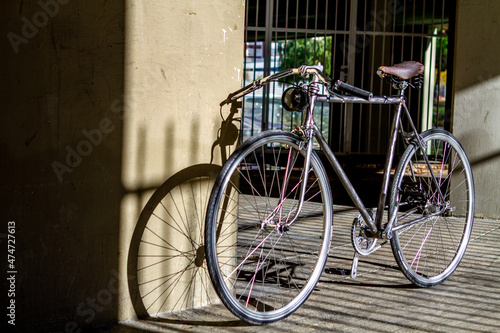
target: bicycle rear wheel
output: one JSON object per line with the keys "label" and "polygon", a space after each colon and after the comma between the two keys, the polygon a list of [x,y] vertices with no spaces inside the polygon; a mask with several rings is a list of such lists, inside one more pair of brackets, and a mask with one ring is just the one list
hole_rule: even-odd
{"label": "bicycle rear wheel", "polygon": [[[390,204],[390,216],[397,214],[393,227],[391,243],[394,256],[403,273],[410,281],[419,286],[426,287],[441,283],[453,273],[462,259],[470,238],[474,214],[474,185],[470,163],[461,145],[450,133],[443,130],[434,129],[424,132],[421,136],[424,149],[420,148],[415,141],[406,149],[395,173]],[[437,179],[441,193],[433,180],[432,175]],[[428,158],[432,170],[430,170],[424,156]]]}
{"label": "bicycle rear wheel", "polygon": [[300,147],[301,140],[293,134],[279,131],[268,131],[248,140],[232,155],[224,166],[215,183],[208,206],[205,235],[206,256],[209,273],[215,289],[225,306],[238,317],[253,324],[262,324],[277,321],[293,313],[307,298],[313,290],[323,271],[330,245],[333,208],[328,178],[317,154],[313,152],[311,158],[311,166],[307,173],[307,184],[304,204],[297,220],[287,228],[284,224],[295,215],[300,190],[303,179],[303,169],[305,150]]}

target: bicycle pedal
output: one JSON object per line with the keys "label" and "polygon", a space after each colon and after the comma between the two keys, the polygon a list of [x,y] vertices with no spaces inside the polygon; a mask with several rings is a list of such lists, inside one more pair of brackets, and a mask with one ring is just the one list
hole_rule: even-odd
{"label": "bicycle pedal", "polygon": [[351,274],[350,275],[352,279],[356,279],[357,275],[357,269],[359,258],[359,253],[355,252],[353,259],[351,270]]}

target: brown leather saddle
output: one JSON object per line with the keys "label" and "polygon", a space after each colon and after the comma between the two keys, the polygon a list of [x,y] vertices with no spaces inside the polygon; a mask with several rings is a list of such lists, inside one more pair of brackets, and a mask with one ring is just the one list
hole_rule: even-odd
{"label": "brown leather saddle", "polygon": [[424,65],[418,62],[414,61],[405,61],[405,62],[391,66],[380,66],[377,71],[378,75],[383,78],[387,75],[391,75],[396,76],[404,80],[407,80],[411,78],[416,75],[422,74],[424,71]]}

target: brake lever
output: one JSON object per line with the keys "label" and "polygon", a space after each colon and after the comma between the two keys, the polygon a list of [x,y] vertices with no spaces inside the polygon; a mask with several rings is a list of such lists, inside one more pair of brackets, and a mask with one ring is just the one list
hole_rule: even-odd
{"label": "brake lever", "polygon": [[331,90],[329,86],[327,84],[326,87],[329,93],[334,96],[338,98],[344,103],[346,102],[344,98],[345,97]]}

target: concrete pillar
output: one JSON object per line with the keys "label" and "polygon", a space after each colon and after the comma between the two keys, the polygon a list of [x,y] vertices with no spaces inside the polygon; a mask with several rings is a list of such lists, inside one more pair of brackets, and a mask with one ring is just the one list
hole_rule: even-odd
{"label": "concrete pillar", "polygon": [[453,87],[454,91],[452,130],[455,135],[463,145],[470,159],[474,176],[476,192],[476,215],[500,217],[500,206],[497,201],[500,196],[499,176],[500,166],[500,113],[498,109],[500,104],[500,63],[498,58],[500,27],[498,20],[498,14],[500,10],[500,2],[493,0],[478,1],[468,0],[458,0],[457,5],[456,36],[455,62]]}
{"label": "concrete pillar", "polygon": [[[7,290],[2,287],[0,300],[4,311],[11,301],[15,302],[16,330],[23,331],[77,332],[82,328],[134,317],[127,282],[127,260],[133,231],[145,203],[156,188],[173,175],[195,164],[211,162],[212,144],[216,141],[221,122],[218,103],[240,86],[243,58],[244,1],[127,1],[39,0],[5,3],[0,12],[0,62],[2,108],[0,115],[0,243],[6,256],[8,221],[15,224],[15,294],[6,298]],[[221,155],[216,149],[212,163],[220,163]],[[4,312],[0,330],[7,326]]]}
{"label": "concrete pillar", "polygon": [[[181,268],[194,273],[197,268],[192,255],[201,250],[203,228],[202,213],[194,212],[206,202],[208,192],[199,193],[196,189],[207,184],[191,184],[189,177],[180,179],[166,196],[161,208],[155,211],[150,222],[146,217],[135,228],[142,208],[153,192],[146,190],[155,188],[171,176],[193,165],[212,163],[221,164],[221,149],[214,144],[217,140],[222,121],[219,104],[228,94],[241,86],[243,58],[244,6],[243,1],[126,1],[126,32],[123,164],[122,169],[125,194],[122,204],[120,243],[120,261],[122,277],[132,274],[128,261],[138,260],[139,275],[132,277],[139,279],[141,287],[132,294],[132,305],[125,277],[121,286],[120,319],[132,318],[141,306],[148,307],[154,300],[159,299],[147,312],[178,310],[186,306],[201,306],[207,302],[206,289],[210,284],[205,271],[201,270],[202,277],[186,274],[169,280],[164,276],[179,272]],[[186,254],[175,261],[141,256],[146,252],[156,255],[177,256],[176,251],[154,246],[144,246],[146,237],[151,237],[147,242],[159,241],[164,246],[182,250]],[[161,241],[148,230],[139,239],[136,233],[147,227],[166,237]],[[196,177],[205,170],[194,168],[191,176]],[[142,255],[137,258],[135,253],[129,253],[130,247]],[[188,305],[175,305],[179,298]],[[221,113],[226,117],[230,109],[224,108]],[[146,300],[143,296],[153,290]],[[156,215],[161,215],[161,226]],[[141,269],[147,265],[155,268]],[[183,206],[180,212],[176,206]],[[160,310],[158,303],[164,303]],[[149,282],[159,278],[158,282]]]}

